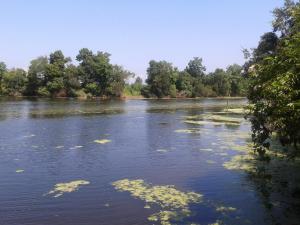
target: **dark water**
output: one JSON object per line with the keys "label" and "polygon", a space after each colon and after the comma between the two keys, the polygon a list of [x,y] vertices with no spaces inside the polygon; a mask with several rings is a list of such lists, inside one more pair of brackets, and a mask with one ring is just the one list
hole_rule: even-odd
{"label": "dark water", "polygon": [[[188,100],[148,100],[110,101],[44,100],[12,100],[2,99],[0,105],[0,225],[51,225],[126,225],[159,224],[147,220],[148,216],[156,212],[157,208],[145,209],[143,201],[134,198],[127,192],[118,192],[110,183],[122,179],[141,179],[154,185],[174,185],[180,191],[194,191],[203,195],[204,203],[190,205],[192,215],[175,224],[210,224],[219,220],[227,224],[268,224],[269,218],[268,212],[254,186],[247,178],[245,173],[226,169],[221,165],[239,152],[227,148],[226,154],[216,154],[220,151],[224,152],[219,134],[246,132],[250,130],[250,126],[247,122],[237,126],[215,126],[208,124],[201,126],[183,123],[183,117],[205,113],[222,111],[227,104],[227,100],[218,99]],[[77,191],[64,194],[57,198],[46,194],[58,183],[70,182],[76,180],[90,181],[89,185],[81,186]],[[224,205],[234,207],[236,211],[228,213],[216,212],[214,205]],[[196,127],[206,132],[193,134],[174,132],[179,129],[187,129]],[[229,106],[239,106],[246,103],[244,99],[229,100]],[[98,139],[108,139],[112,142],[102,145],[93,142]],[[200,149],[211,149],[214,151],[200,151]],[[17,169],[24,172],[17,173]]]}

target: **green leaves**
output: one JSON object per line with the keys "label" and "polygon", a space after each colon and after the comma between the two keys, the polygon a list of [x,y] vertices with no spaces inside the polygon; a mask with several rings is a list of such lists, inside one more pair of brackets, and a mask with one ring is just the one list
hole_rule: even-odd
{"label": "green leaves", "polygon": [[[281,10],[281,13],[288,13],[285,17],[281,16],[275,19],[276,23],[280,21],[280,26],[284,25],[281,20],[285,18],[298,22],[286,25],[283,29],[284,35],[279,39],[274,52],[269,54],[263,54],[259,57],[253,53],[252,65],[255,65],[254,70],[249,71],[250,83],[248,95],[249,103],[254,105],[251,109],[251,117],[253,134],[252,136],[257,145],[257,149],[261,149],[268,147],[264,143],[269,138],[272,133],[276,133],[278,137],[284,145],[288,144],[292,144],[297,152],[300,141],[300,113],[297,106],[300,100],[300,78],[299,74],[300,52],[300,33],[293,28],[299,27],[300,23],[299,14],[290,14],[290,11],[300,11],[299,4],[295,5],[287,1],[285,7],[292,7],[288,9],[285,8]],[[274,27],[275,30],[280,27]],[[254,50],[255,53],[260,51]]]}

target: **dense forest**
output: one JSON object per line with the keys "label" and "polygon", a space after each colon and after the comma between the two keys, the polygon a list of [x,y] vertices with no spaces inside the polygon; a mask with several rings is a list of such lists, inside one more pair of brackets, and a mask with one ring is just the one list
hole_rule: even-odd
{"label": "dense forest", "polygon": [[245,54],[247,61],[244,66],[245,75],[249,81],[249,86],[247,94],[249,101],[249,117],[252,123],[253,139],[256,145],[256,151],[263,156],[266,151],[270,146],[272,137],[277,137],[283,145],[293,145],[289,152],[290,158],[299,154],[300,134],[300,2],[296,3],[290,0],[286,0],[283,8],[276,8],[273,12],[274,16],[273,25],[273,31],[263,34],[257,47],[251,51],[245,49]]}
{"label": "dense forest", "polygon": [[76,58],[77,66],[71,63],[71,58],[67,57],[59,50],[52,53],[48,56],[42,56],[31,61],[27,72],[22,69],[16,68],[8,70],[4,62],[0,62],[0,94],[7,96],[28,96],[51,97],[112,97],[133,96],[156,97],[160,98],[167,97],[205,97],[228,96],[246,96],[247,81],[242,74],[242,67],[236,64],[228,66],[226,70],[218,69],[211,73],[205,74],[206,69],[202,62],[201,58],[196,57],[191,60],[183,71],[179,70],[170,63],[165,61],[158,61],[150,60],[147,72],[147,77],[145,85],[140,77],[136,77],[135,82],[129,84],[127,80],[134,78],[135,74],[118,65],[114,65],[110,63],[110,54],[102,52],[93,53],[90,49],[82,48]]}

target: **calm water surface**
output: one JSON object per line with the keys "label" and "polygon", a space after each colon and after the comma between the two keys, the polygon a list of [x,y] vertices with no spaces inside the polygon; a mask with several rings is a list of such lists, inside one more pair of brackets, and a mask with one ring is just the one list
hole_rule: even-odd
{"label": "calm water surface", "polygon": [[[184,123],[184,117],[189,116],[222,111],[227,104],[227,100],[217,99],[187,100],[144,100],[110,101],[46,100],[13,100],[1,99],[0,107],[0,225],[9,225],[133,225],[160,224],[148,221],[147,216],[159,211],[157,206],[146,210],[144,201],[132,197],[129,192],[117,192],[111,183],[121,179],[142,179],[146,182],[155,185],[173,185],[182,192],[194,191],[203,195],[203,203],[190,205],[192,215],[173,224],[210,224],[220,220],[227,224],[268,224],[270,220],[268,213],[253,185],[244,173],[225,169],[222,164],[240,152],[224,147],[219,134],[230,134],[250,131],[250,126],[246,121],[238,126],[215,125],[207,124],[200,126]],[[56,198],[46,194],[58,183],[70,182],[76,180],[86,180],[91,184],[82,186],[76,192],[66,193]],[[225,213],[215,211],[215,205],[224,205],[236,208],[235,212]],[[245,99],[228,100],[230,106],[239,106],[246,103]],[[182,133],[174,131],[199,127],[200,133]],[[108,139],[112,142],[103,145],[95,143],[96,139]],[[214,151],[201,151],[201,149],[211,149]],[[241,144],[247,140],[240,139]]]}

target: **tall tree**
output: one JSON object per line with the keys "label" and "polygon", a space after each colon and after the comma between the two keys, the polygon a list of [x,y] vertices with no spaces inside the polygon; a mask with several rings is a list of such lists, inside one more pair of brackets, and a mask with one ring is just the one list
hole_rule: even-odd
{"label": "tall tree", "polygon": [[188,66],[186,68],[186,72],[187,72],[192,76],[196,78],[203,78],[203,77],[205,74],[206,69],[204,65],[203,67],[202,60],[202,58],[196,57],[193,58],[193,59],[189,61]]}
{"label": "tall tree", "polygon": [[5,63],[4,62],[0,62],[0,96],[2,94],[1,85],[4,74],[7,72],[7,68]]}
{"label": "tall tree", "polygon": [[167,96],[176,97],[176,82],[178,73],[176,68],[173,67],[172,64],[165,61],[156,61],[152,60],[149,62],[149,66],[147,70],[148,78],[147,76],[146,82],[149,86],[151,92],[156,96],[160,98],[163,97]]}
{"label": "tall tree", "polygon": [[33,96],[38,94],[38,90],[40,87],[45,85],[45,83],[46,69],[48,65],[48,58],[45,56],[41,56],[31,61],[30,64],[28,72],[28,81],[26,89],[26,95],[30,95]]}
{"label": "tall tree", "polygon": [[[264,57],[260,60],[256,61],[252,61],[251,70],[248,71],[250,80],[249,93],[248,91],[249,107],[251,111],[251,118],[253,134],[253,139],[256,144],[256,149],[260,154],[264,153],[266,148],[270,146],[270,136],[275,133],[283,145],[292,144],[295,151],[290,152],[292,156],[299,154],[300,134],[300,56],[300,4],[291,4],[291,1],[287,1],[282,11],[284,13],[289,12],[287,17],[275,13],[274,29],[282,29],[283,34],[280,38],[276,47],[276,51],[272,54]],[[283,19],[289,21],[287,27],[285,23],[277,23]],[[288,10],[284,9],[288,6],[293,6]]]}
{"label": "tall tree", "polygon": [[22,95],[25,90],[26,80],[27,82],[26,76],[26,72],[22,69],[12,69],[4,74],[2,84],[2,90],[4,94],[12,96],[17,96]]}

